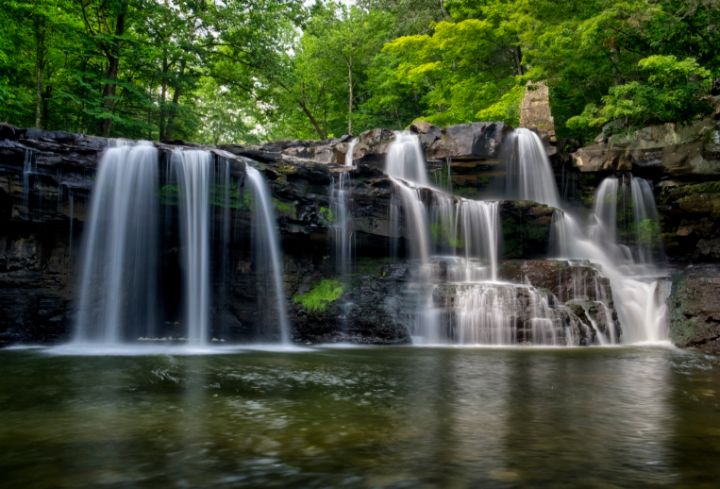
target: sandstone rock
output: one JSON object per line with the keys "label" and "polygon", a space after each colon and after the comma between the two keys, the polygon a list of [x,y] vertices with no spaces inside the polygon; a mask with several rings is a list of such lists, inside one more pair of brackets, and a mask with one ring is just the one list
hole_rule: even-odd
{"label": "sandstone rock", "polygon": [[549,97],[549,90],[547,86],[544,82],[528,83],[520,108],[520,126],[537,131],[542,138],[552,143],[556,142],[556,137],[554,119],[552,116]]}

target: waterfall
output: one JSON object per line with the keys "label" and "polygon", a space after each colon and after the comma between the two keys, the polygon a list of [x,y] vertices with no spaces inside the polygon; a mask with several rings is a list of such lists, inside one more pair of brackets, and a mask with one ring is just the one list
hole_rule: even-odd
{"label": "waterfall", "polygon": [[548,157],[542,142],[538,135],[529,129],[519,128],[512,133],[510,141],[512,150],[507,163],[506,188],[507,193],[511,198],[519,200],[529,200],[555,207],[560,207],[560,201],[556,183]]}
{"label": "waterfall", "polygon": [[91,200],[90,214],[83,239],[78,306],[74,336],[74,342],[115,344],[140,337],[154,334],[156,325],[158,224],[157,191],[158,185],[157,150],[149,143],[128,144],[120,142],[118,146],[106,149],[100,161]]}
{"label": "waterfall", "polygon": [[175,150],[172,155],[178,181],[180,219],[183,254],[185,302],[185,325],[188,344],[201,345],[208,342],[210,330],[209,323],[210,299],[210,195],[213,171],[212,156],[209,151],[199,150]]}
{"label": "waterfall", "polygon": [[662,271],[648,267],[628,267],[618,263],[616,250],[607,247],[586,236],[578,222],[570,214],[557,210],[553,223],[554,241],[561,243],[560,256],[573,259],[586,259],[600,266],[603,272],[611,282],[614,303],[622,326],[624,343],[664,341],[667,337],[665,294],[662,285]]}
{"label": "waterfall", "polygon": [[[657,214],[649,185],[645,180],[630,177],[622,181],[615,177],[605,178],[596,192],[592,215],[587,230],[572,216],[561,209],[556,184],[541,140],[534,132],[518,128],[512,141],[514,151],[508,162],[507,185],[508,193],[516,198],[533,200],[558,208],[553,217],[550,242],[551,253],[560,258],[589,260],[598,265],[610,280],[613,292],[613,298],[624,333],[623,342],[661,341],[666,338],[666,308],[658,276],[661,272],[648,264],[654,252],[648,242],[657,244],[658,240],[646,237],[655,229]],[[626,220],[628,215],[632,215],[634,238],[628,240],[632,247],[620,239],[619,222]],[[609,342],[618,338],[609,337]]]}
{"label": "waterfall", "polygon": [[[499,207],[497,202],[476,201],[456,198],[445,192],[429,186],[425,164],[418,137],[408,133],[397,133],[395,140],[388,149],[386,171],[394,185],[404,214],[405,236],[409,246],[411,257],[417,261],[415,281],[412,285],[418,297],[419,309],[413,331],[414,338],[428,345],[448,341],[465,342],[484,341],[485,336],[461,333],[473,328],[464,326],[474,320],[462,312],[468,309],[462,304],[471,304],[478,299],[477,295],[478,288],[466,287],[458,300],[458,310],[451,306],[450,314],[456,313],[461,335],[452,336],[440,323],[440,312],[434,296],[438,291],[438,283],[455,279],[465,284],[475,284],[481,280],[496,281],[498,276]],[[461,251],[465,258],[432,257],[433,250],[455,256]],[[429,194],[432,202],[429,213],[423,198],[423,193]],[[462,278],[458,278],[456,269],[459,262],[463,271]],[[437,266],[438,260],[444,264],[441,272]],[[398,221],[391,221],[392,228],[398,226]]]}
{"label": "waterfall", "polygon": [[273,210],[268,187],[263,177],[259,171],[247,165],[246,170],[246,176],[251,185],[254,199],[254,223],[255,229],[254,246],[259,266],[270,272],[272,281],[273,294],[275,298],[276,310],[281,343],[290,344],[290,328],[286,308],[286,302],[283,281],[283,272],[275,214]]}
{"label": "waterfall", "polygon": [[[417,135],[397,131],[395,139],[388,148],[385,171],[394,185],[404,217],[405,227],[405,236],[411,251],[411,257],[418,261],[415,272],[417,293],[419,307],[412,333],[425,343],[438,343],[440,339],[438,319],[433,302],[433,288],[430,282],[430,232],[427,211],[421,197],[419,186],[425,187],[429,185],[424,157]],[[397,228],[397,215],[391,217],[391,227]]]}
{"label": "waterfall", "polygon": [[335,222],[333,226],[335,249],[335,262],[336,270],[341,277],[346,278],[352,269],[353,236],[351,227],[352,221],[348,208],[348,201],[349,187],[351,179],[349,171],[353,166],[353,151],[358,141],[356,137],[349,143],[344,163],[344,171],[338,172],[333,179],[333,183],[331,187],[331,206],[335,218]]}
{"label": "waterfall", "polygon": [[23,204],[28,216],[32,221],[32,215],[30,207],[31,181],[31,176],[37,171],[36,152],[32,149],[26,148],[24,155],[23,170]]}
{"label": "waterfall", "polygon": [[345,155],[344,166],[350,168],[354,166],[354,159],[353,152],[354,154],[354,149],[358,143],[358,138],[353,138],[348,145],[347,151]]}
{"label": "waterfall", "polygon": [[664,254],[660,237],[657,211],[653,194],[648,180],[624,174],[621,178],[609,177],[602,181],[595,195],[591,225],[589,229],[589,235],[592,240],[599,243],[620,263],[646,272],[664,261]]}
{"label": "waterfall", "polygon": [[485,260],[489,269],[489,279],[496,282],[498,278],[498,255],[499,221],[499,211],[497,202],[490,202],[462,200],[458,204],[458,213],[459,219],[462,224],[462,239],[465,251],[465,260],[469,263],[472,257],[477,257]]}
{"label": "waterfall", "polygon": [[423,152],[417,135],[406,132],[395,132],[395,139],[388,148],[385,171],[388,176],[407,181],[416,185],[428,187],[429,183]]}

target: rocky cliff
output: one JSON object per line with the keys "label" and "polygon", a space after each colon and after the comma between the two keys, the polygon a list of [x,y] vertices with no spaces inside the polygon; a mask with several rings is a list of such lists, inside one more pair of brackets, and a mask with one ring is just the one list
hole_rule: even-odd
{"label": "rocky cliff", "polygon": [[[58,341],[70,335],[83,229],[100,154],[113,141],[73,134],[2,126],[0,144],[0,283],[0,343]],[[250,239],[250,206],[244,190],[244,165],[251,164],[263,172],[270,186],[284,250],[285,283],[297,340],[312,340],[337,335],[337,321],[323,323],[317,314],[310,314],[291,299],[309,290],[321,279],[334,276],[330,187],[338,172],[348,171],[341,165],[349,144],[349,138],[318,142],[279,142],[257,147],[229,146],[213,149],[216,165],[229,165],[239,185],[229,202],[213,202],[213,219],[218,223],[229,218],[234,228],[229,251],[221,235],[213,234],[214,257],[214,316],[218,325],[213,334],[219,338],[242,339],[257,338],[260,322],[274,319],[264,318],[258,313],[264,298],[257,291],[258,272],[253,267]],[[408,342],[408,334],[392,301],[407,276],[384,268],[391,243],[397,241],[401,261],[406,228],[392,229],[388,220],[393,184],[382,174],[386,150],[394,134],[384,129],[362,133],[355,151],[356,169],[352,171],[351,189],[353,221],[359,272],[353,310],[347,313],[353,329],[343,332],[343,337],[365,342]],[[452,177],[471,194],[485,191],[492,185],[492,174],[501,172],[501,150],[509,128],[501,124],[477,123],[442,129],[427,125],[416,127],[428,156],[430,171],[445,174],[449,165]],[[552,210],[533,202],[505,202],[500,207],[507,258],[537,258],[546,254]],[[165,278],[165,335],[179,335],[181,293],[177,284],[181,271],[176,267],[180,251],[177,239],[167,239],[160,258]],[[167,233],[177,235],[177,187],[163,182],[159,195]],[[168,172],[169,153],[179,146],[156,143],[163,172]]]}
{"label": "rocky cliff", "polygon": [[[250,241],[250,210],[244,189],[244,168],[247,163],[259,168],[270,184],[284,251],[285,284],[296,340],[345,339],[362,342],[392,343],[409,341],[402,304],[408,273],[403,254],[406,227],[392,228],[388,219],[393,187],[382,171],[387,149],[394,136],[391,131],[377,129],[360,134],[354,153],[355,166],[350,183],[357,266],[341,300],[333,301],[322,311],[309,311],[293,298],[311,291],[321,280],[334,277],[330,187],[339,172],[349,171],[342,165],[351,142],[348,137],[325,141],[287,141],[258,146],[230,145],[212,149],[217,164],[229,165],[238,183],[230,203],[214,202],[213,215],[217,223],[229,217],[233,225],[232,245],[228,248],[220,235],[214,235],[215,257],[213,279],[215,336],[230,339],[256,338],[262,319],[257,311],[264,298],[257,290],[258,275],[253,266]],[[99,155],[111,141],[96,137],[0,126],[0,344],[21,341],[56,341],[70,335],[78,260],[86,214]],[[619,139],[609,140],[576,153],[574,168],[556,161],[558,183],[571,193],[590,195],[598,180],[612,173],[630,170],[651,179],[662,217],[663,230],[671,262],[718,261],[717,194],[717,127],[705,120],[694,130],[682,129],[683,137],[655,138],[670,142],[688,154],[652,160],[650,153],[665,154],[656,144],[627,142],[623,150]],[[472,123],[443,129],[420,123],[410,129],[418,134],[428,161],[428,169],[437,187],[451,188],[456,195],[472,197],[502,194],[503,154],[510,128],[500,123]],[[505,201],[500,204],[504,266],[503,273],[514,280],[529,280],[565,304],[563,285],[569,279],[547,261],[535,261],[546,256],[553,209],[535,203]],[[167,334],[173,336],[179,328],[181,292],[175,281],[168,279],[164,286],[170,291],[164,304]],[[165,276],[179,278],[177,239],[167,241],[162,258]],[[164,216],[176,215],[176,187],[164,184],[160,190]],[[168,155],[176,146],[158,143],[161,164],[167,170]],[[594,314],[590,308],[566,304],[577,317]],[[399,260],[388,261],[388,251],[395,242]],[[171,232],[177,232],[177,220],[168,216],[166,225]],[[701,143],[700,160],[689,155]],[[340,331],[336,319],[340,317],[347,328]]]}

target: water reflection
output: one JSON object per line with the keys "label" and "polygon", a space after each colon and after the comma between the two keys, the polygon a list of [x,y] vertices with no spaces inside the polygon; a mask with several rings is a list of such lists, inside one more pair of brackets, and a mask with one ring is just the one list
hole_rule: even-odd
{"label": "water reflection", "polygon": [[31,352],[0,352],[6,372],[0,384],[0,468],[8,486],[42,488],[104,486],[163,487],[520,487],[714,487],[720,472],[715,462],[720,454],[720,367],[711,359],[658,349],[478,350],[401,348],[328,350],[294,354],[258,352],[230,355],[179,357],[50,357]]}

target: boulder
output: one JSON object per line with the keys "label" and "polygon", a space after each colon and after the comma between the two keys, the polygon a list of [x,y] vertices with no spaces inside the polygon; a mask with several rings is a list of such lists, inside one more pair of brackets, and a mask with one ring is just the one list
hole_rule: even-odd
{"label": "boulder", "polygon": [[694,348],[708,352],[720,354],[720,265],[694,265],[676,273],[673,277],[671,294],[669,299],[670,319],[670,338],[677,346]]}

